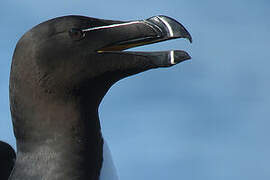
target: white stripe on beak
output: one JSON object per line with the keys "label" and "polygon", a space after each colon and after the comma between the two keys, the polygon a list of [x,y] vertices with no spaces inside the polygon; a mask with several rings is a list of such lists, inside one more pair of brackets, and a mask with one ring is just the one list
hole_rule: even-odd
{"label": "white stripe on beak", "polygon": [[134,22],[130,22],[117,24],[108,25],[104,26],[96,27],[85,29],[81,30],[84,32],[97,30],[102,29],[112,28],[115,27],[119,27],[128,25],[140,23],[139,21],[132,21]]}
{"label": "white stripe on beak", "polygon": [[173,37],[174,35],[173,30],[169,23],[163,19],[158,17],[158,19],[162,21],[166,26],[168,29],[170,37]]}
{"label": "white stripe on beak", "polygon": [[170,60],[171,64],[175,64],[174,55],[174,51],[171,51],[170,54]]}

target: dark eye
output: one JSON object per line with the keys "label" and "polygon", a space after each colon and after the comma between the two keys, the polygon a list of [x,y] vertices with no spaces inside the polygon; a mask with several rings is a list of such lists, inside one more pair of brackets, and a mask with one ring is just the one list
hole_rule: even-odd
{"label": "dark eye", "polygon": [[81,31],[83,30],[72,28],[74,29],[70,29],[69,32],[69,34],[72,39],[73,40],[77,40],[75,41],[83,39],[85,36],[85,34]]}

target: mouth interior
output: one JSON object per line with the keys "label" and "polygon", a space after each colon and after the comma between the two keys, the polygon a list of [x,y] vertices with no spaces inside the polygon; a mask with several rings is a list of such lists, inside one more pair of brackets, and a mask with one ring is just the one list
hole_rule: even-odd
{"label": "mouth interior", "polygon": [[177,39],[181,37],[171,37],[167,39],[164,39],[160,40],[159,38],[153,37],[143,37],[145,38],[133,39],[129,40],[115,43],[97,50],[98,53],[108,52],[117,51],[123,51],[132,48],[143,46],[151,44],[154,44],[159,42],[166,41],[174,39]]}

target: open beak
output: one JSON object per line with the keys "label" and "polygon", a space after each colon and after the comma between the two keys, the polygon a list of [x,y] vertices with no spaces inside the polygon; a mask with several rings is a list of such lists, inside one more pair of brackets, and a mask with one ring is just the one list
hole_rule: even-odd
{"label": "open beak", "polygon": [[187,60],[191,58],[185,51],[180,50],[176,50],[153,52],[121,52],[124,50],[131,48],[168,40],[172,39],[181,38],[185,38],[192,42],[192,38],[189,32],[185,28],[185,27],[175,20],[169,17],[165,16],[155,16],[145,20],[143,20],[126,22],[96,27],[82,30],[86,35],[91,32],[95,32],[102,31],[103,35],[102,37],[104,42],[101,47],[96,47],[99,49],[95,50],[99,53],[113,52],[134,54],[138,55],[147,56],[151,56],[151,58],[155,58],[160,59],[163,65],[165,59],[168,63],[168,65],[172,65]]}

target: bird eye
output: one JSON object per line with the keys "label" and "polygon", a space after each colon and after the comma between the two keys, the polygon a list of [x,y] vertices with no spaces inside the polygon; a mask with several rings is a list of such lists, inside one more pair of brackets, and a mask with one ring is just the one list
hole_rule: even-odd
{"label": "bird eye", "polygon": [[85,36],[85,34],[81,31],[83,30],[72,28],[74,29],[71,29],[69,30],[69,34],[73,41],[74,39],[75,41],[83,39]]}

